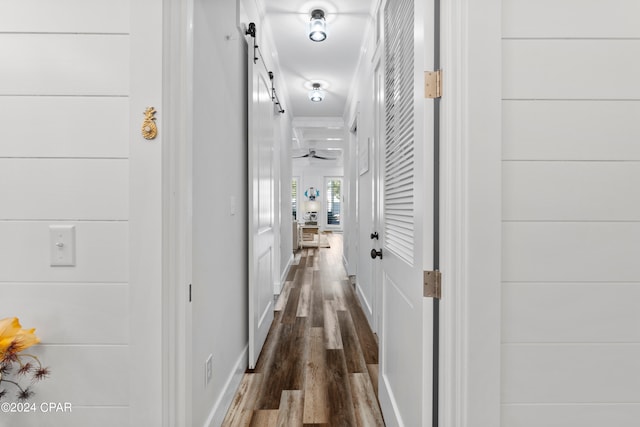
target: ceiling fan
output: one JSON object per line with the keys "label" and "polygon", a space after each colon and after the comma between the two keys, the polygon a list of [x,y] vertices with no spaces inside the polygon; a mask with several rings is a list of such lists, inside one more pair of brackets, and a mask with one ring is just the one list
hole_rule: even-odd
{"label": "ceiling fan", "polygon": [[309,149],[308,153],[301,156],[295,156],[292,158],[314,158],[324,160],[336,160],[336,158],[331,157],[327,157],[319,155],[318,154],[315,149]]}

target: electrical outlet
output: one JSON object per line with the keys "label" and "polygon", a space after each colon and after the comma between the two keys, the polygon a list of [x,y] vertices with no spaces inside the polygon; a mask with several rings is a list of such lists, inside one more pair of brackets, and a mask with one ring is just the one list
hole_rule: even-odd
{"label": "electrical outlet", "polygon": [[209,384],[212,378],[212,354],[210,354],[206,360],[205,363],[205,387]]}

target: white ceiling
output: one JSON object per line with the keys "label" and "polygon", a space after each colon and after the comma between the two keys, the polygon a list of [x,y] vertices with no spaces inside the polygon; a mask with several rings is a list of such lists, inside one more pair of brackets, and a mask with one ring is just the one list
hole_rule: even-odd
{"label": "white ceiling", "polygon": [[[323,154],[344,148],[345,133],[344,129],[336,129],[336,124],[326,125],[327,118],[342,118],[345,110],[346,103],[360,57],[363,38],[375,0],[308,1],[304,0],[262,0],[266,20],[268,21],[276,51],[275,59],[279,64],[282,76],[287,85],[290,105],[284,105],[286,112],[294,118],[304,118],[303,123],[294,124],[294,155],[298,155],[310,148],[323,150]],[[324,42],[313,42],[308,37],[307,28],[311,10],[318,8],[324,9],[329,33]],[[325,99],[321,102],[312,102],[308,99],[309,83],[316,81],[327,82]],[[313,118],[321,118],[317,123],[313,123]]]}

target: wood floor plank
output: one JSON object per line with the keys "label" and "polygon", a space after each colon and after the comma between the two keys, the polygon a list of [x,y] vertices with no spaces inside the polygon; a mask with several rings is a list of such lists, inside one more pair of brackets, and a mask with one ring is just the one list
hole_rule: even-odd
{"label": "wood floor plank", "polygon": [[296,317],[310,317],[311,309],[311,283],[305,283],[302,285],[302,289],[300,293],[300,298],[297,310]]}
{"label": "wood floor plank", "polygon": [[294,282],[294,285],[289,293],[288,301],[284,309],[281,322],[287,324],[294,323],[296,319],[297,315],[298,307],[300,300],[301,287],[298,283]]}
{"label": "wood floor plank", "polygon": [[359,427],[384,427],[384,423],[376,395],[375,394],[368,373],[356,373],[350,375],[350,382],[356,422]]}
{"label": "wood floor plank", "polygon": [[298,270],[304,269],[306,265],[307,259],[306,251],[302,250],[301,253],[300,259],[299,259],[297,267]]}
{"label": "wood floor plank", "polygon": [[286,305],[286,304],[288,300],[291,289],[293,285],[293,281],[287,281],[284,285],[278,298],[274,307],[274,311],[282,311]]}
{"label": "wood floor plank", "polygon": [[327,385],[329,398],[330,416],[330,425],[347,427],[356,425],[354,409],[351,393],[349,375],[347,371],[343,350],[326,350],[327,378]]}
{"label": "wood floor plank", "polygon": [[251,422],[250,427],[276,427],[277,425],[279,410],[255,410]]}
{"label": "wood floor plank", "polygon": [[297,258],[297,262],[295,258],[289,270],[287,273],[287,277],[286,275],[285,281],[293,281],[293,277],[294,277],[297,265],[299,262],[299,257],[295,257]]}
{"label": "wood floor plank", "polygon": [[299,427],[303,421],[303,391],[299,390],[284,390],[282,394],[280,405],[279,414],[277,422],[277,427]]}
{"label": "wood floor plank", "polygon": [[364,357],[367,364],[378,364],[378,345],[375,336],[371,330],[369,323],[355,294],[350,288],[348,282],[343,282],[342,285],[345,301],[349,308]]}
{"label": "wood floor plank", "polygon": [[307,283],[311,285],[313,283],[314,271],[312,267],[305,267],[302,278],[302,284],[307,284]]}
{"label": "wood floor plank", "polygon": [[329,419],[329,412],[327,388],[326,377],[327,379],[323,328],[311,328],[310,333],[309,355],[305,373],[305,393],[303,419],[304,424],[319,424],[328,423]]}
{"label": "wood floor plank", "polygon": [[318,273],[313,275],[311,294],[311,327],[324,327],[324,304],[322,287]]}
{"label": "wood floor plank", "polygon": [[350,313],[345,311],[337,311],[340,333],[346,360],[347,370],[350,373],[368,373],[366,365],[352,319]]}
{"label": "wood floor plank", "polygon": [[222,427],[242,427],[250,425],[253,414],[253,410],[263,379],[263,374],[245,374],[242,379],[238,390],[222,424]]}
{"label": "wood floor plank", "polygon": [[343,349],[343,345],[338,316],[333,301],[324,301],[324,324],[325,346],[326,349]]}
{"label": "wood floor plank", "polygon": [[254,372],[259,373],[264,373],[267,365],[268,365],[275,351],[275,348],[279,339],[280,328],[281,322],[280,323],[282,312],[278,311],[274,313],[274,319],[263,346],[255,367]]}
{"label": "wood floor plank", "polygon": [[281,323],[278,343],[274,349],[274,353],[265,370],[263,383],[260,391],[260,395],[255,409],[279,409],[281,394],[283,390],[303,390],[305,360],[308,348],[307,318],[296,318],[295,323]]}
{"label": "wood floor plank", "polygon": [[379,366],[378,364],[372,365],[374,364],[368,364],[367,367],[371,380],[371,382],[373,386],[375,395],[379,396],[378,392],[379,370]]}
{"label": "wood floor plank", "polygon": [[344,295],[342,286],[339,281],[335,280],[331,280],[330,287],[333,293],[334,300],[336,304],[336,309],[339,311],[346,311],[348,310]]}

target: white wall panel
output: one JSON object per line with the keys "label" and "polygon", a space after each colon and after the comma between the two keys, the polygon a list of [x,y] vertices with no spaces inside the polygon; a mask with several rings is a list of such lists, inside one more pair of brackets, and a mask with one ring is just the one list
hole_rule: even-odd
{"label": "white wall panel", "polygon": [[540,345],[510,344],[503,346],[502,358],[504,375],[502,385],[503,403],[640,403],[640,344],[594,344]]}
{"label": "white wall panel", "polygon": [[[25,326],[35,327],[43,343],[31,349],[52,369],[51,377],[37,386],[34,401],[70,402],[74,407],[71,413],[55,415],[40,413],[26,417],[0,415],[0,427],[97,426],[130,425],[130,339],[129,250],[129,131],[130,21],[132,3],[128,0],[0,0],[0,201],[0,236],[3,242],[0,252],[0,312],[19,317]],[[75,267],[50,267],[51,247],[49,225],[75,224]],[[137,19],[149,19],[138,14]]]}
{"label": "white wall panel", "polygon": [[66,159],[0,159],[0,182],[15,184],[0,186],[0,198],[3,202],[0,206],[0,219],[43,220],[124,220],[128,218],[128,160],[106,160],[98,159],[88,160]]}
{"label": "white wall panel", "polygon": [[3,32],[18,32],[55,33],[59,32],[80,33],[129,33],[129,0],[58,0],[54,1],[32,0],[0,0],[0,26]]}
{"label": "white wall panel", "polygon": [[518,162],[503,162],[503,220],[542,220],[601,221],[606,220],[627,221],[640,220],[640,196],[637,186],[640,181],[640,162]]}
{"label": "white wall panel", "polygon": [[[55,344],[127,344],[129,339],[129,321],[128,288],[127,284],[11,283],[0,283],[0,313],[17,313],[24,327],[37,327],[36,333],[44,343]],[[50,313],[62,313],[54,317]]]}
{"label": "white wall panel", "polygon": [[[0,419],[0,427],[57,427],[61,426],[68,427],[99,427],[128,426],[130,416],[128,407],[83,407],[76,405],[72,405],[72,411],[55,413],[48,412],[5,414]],[[40,400],[35,407],[40,408]]]}
{"label": "white wall panel", "polygon": [[589,38],[602,37],[614,37],[619,38],[640,37],[640,27],[637,23],[637,17],[640,13],[640,3],[636,0],[524,0],[503,0],[503,37],[507,38],[516,37],[572,38],[585,37]]}
{"label": "white wall panel", "polygon": [[122,96],[128,94],[129,70],[129,37],[124,35],[82,35],[68,34],[62,35],[40,34],[0,34],[0,57],[4,58],[3,65],[0,69],[0,95],[113,95]]}
{"label": "white wall panel", "polygon": [[640,102],[634,101],[619,102],[615,101],[503,101],[503,160],[640,160]]}
{"label": "white wall panel", "polygon": [[604,404],[592,405],[588,404],[578,405],[551,405],[538,404],[534,405],[504,405],[502,412],[502,421],[504,426],[531,427],[567,427],[571,426],[588,427],[601,427],[605,426],[626,427],[637,427],[640,416],[640,404]]}
{"label": "white wall panel", "polygon": [[0,98],[0,157],[93,157],[126,158],[128,154],[128,107],[129,101],[127,97],[57,97],[5,96]]}
{"label": "white wall panel", "polygon": [[39,402],[70,402],[74,405],[87,406],[126,406],[129,400],[128,373],[132,364],[145,362],[133,361],[129,358],[129,347],[120,345],[104,345],[96,346],[74,345],[51,345],[45,344],[30,348],[29,352],[39,358],[43,364],[51,368],[51,376],[43,382],[39,383],[35,389],[36,394],[33,400]]}
{"label": "white wall panel", "polygon": [[503,303],[502,314],[503,318],[502,341],[506,343],[545,342],[555,343],[618,342],[640,342],[640,311],[637,306],[640,299],[640,283],[509,283],[503,285],[502,299]]}
{"label": "white wall panel", "polygon": [[536,282],[540,281],[603,282],[614,282],[618,281],[635,282],[640,281],[640,264],[637,259],[640,252],[640,223],[554,222],[531,223],[527,222],[508,222],[503,224],[503,281]]}
{"label": "white wall panel", "polygon": [[640,29],[636,19],[640,11],[640,2],[633,0],[502,0],[503,153],[502,352],[502,427],[588,427],[605,426],[628,427],[637,425],[640,412],[640,316],[636,305],[640,295],[640,202],[636,185],[640,180],[640,85],[636,84],[640,69]]}
{"label": "white wall panel", "polygon": [[[6,244],[0,245],[0,257],[2,261],[0,271],[0,282],[58,282],[69,283],[74,282],[123,283],[128,281],[128,223],[121,222],[31,222],[0,221],[0,235]],[[76,267],[50,267],[50,256],[49,225],[76,224]],[[57,312],[48,315],[62,315]],[[30,298],[26,292],[23,297]]]}
{"label": "white wall panel", "polygon": [[640,40],[503,40],[503,99],[640,99],[640,85],[634,84],[640,74],[640,61],[631,59],[640,57]]}

